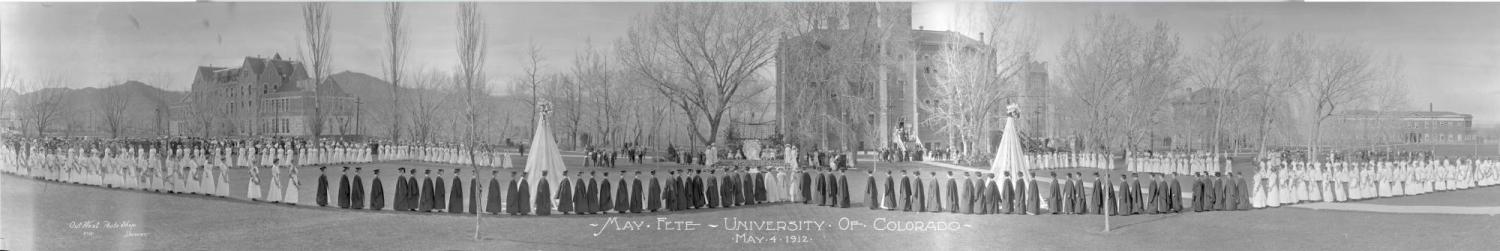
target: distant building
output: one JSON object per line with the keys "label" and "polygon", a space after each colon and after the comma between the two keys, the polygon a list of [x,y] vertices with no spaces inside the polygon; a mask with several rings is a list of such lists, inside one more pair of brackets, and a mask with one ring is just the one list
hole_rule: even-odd
{"label": "distant building", "polygon": [[1020,133],[1034,137],[1055,137],[1054,133],[1049,129],[1049,125],[1053,123],[1052,108],[1050,104],[1051,97],[1046,62],[1029,62],[1026,67],[1024,78],[1017,103],[1020,109],[1021,124]]}
{"label": "distant building", "polygon": [[1351,110],[1338,113],[1329,118],[1328,135],[1325,139],[1336,142],[1361,144],[1376,143],[1459,143],[1474,140],[1473,115],[1444,111],[1437,111],[1429,109],[1429,111],[1389,111]]}
{"label": "distant building", "polygon": [[[941,147],[949,141],[947,133],[940,133],[938,126],[921,123],[933,115],[921,108],[922,104],[938,101],[927,87],[935,83],[935,74],[944,70],[935,68],[934,57],[945,48],[961,47],[977,56],[992,56],[995,50],[983,42],[983,33],[978,40],[956,32],[928,30],[920,27],[912,29],[911,4],[881,4],[878,8],[873,3],[853,3],[846,18],[829,18],[813,31],[801,35],[783,38],[778,45],[776,56],[776,115],[781,131],[785,134],[789,129],[808,126],[800,123],[810,115],[800,114],[798,110],[814,107],[830,107],[825,109],[840,109],[830,105],[805,103],[809,90],[845,88],[856,96],[835,98],[858,98],[873,101],[877,109],[867,114],[844,114],[850,118],[867,118],[872,128],[859,139],[867,149],[877,149],[888,145],[879,142],[892,142],[898,137],[905,142],[920,143],[928,147]],[[871,48],[859,58],[850,58],[850,65],[866,65],[867,69],[857,70],[855,76],[838,79],[820,79],[827,77],[810,58],[833,50],[840,47]],[[886,38],[881,41],[847,39],[869,32],[884,32]],[[1030,105],[1027,115],[1047,109],[1045,102],[1021,100]],[[1026,91],[1046,92],[1046,88],[1028,86]],[[1045,128],[1045,122],[1039,122],[1025,125],[1034,128]],[[1045,70],[1043,65],[1038,83],[1045,85]]]}
{"label": "distant building", "polygon": [[313,136],[311,122],[315,121],[314,100],[320,100],[322,117],[321,136],[340,136],[357,134],[359,101],[356,97],[344,92],[334,80],[328,78],[318,85],[316,94],[312,89],[312,81],[302,63],[283,59],[278,54],[269,59],[248,56],[238,68],[203,66],[198,68],[189,94],[171,107],[169,133],[175,136]]}

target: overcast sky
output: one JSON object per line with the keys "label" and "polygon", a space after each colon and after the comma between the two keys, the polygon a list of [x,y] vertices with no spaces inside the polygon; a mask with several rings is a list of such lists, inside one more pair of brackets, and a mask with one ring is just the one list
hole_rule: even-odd
{"label": "overcast sky", "polygon": [[[1352,4],[1228,3],[1049,3],[1023,5],[1018,11],[1037,28],[1040,58],[1049,62],[1074,28],[1095,12],[1123,14],[1146,26],[1159,19],[1168,22],[1184,41],[1185,53],[1194,54],[1226,15],[1240,14],[1263,20],[1266,33],[1277,37],[1294,32],[1313,34],[1322,39],[1346,39],[1404,59],[1411,109],[1424,109],[1432,102],[1437,109],[1474,114],[1478,123],[1500,123],[1500,3],[1356,3]],[[299,4],[271,3],[152,3],[66,4],[4,3],[0,9],[4,67],[23,77],[62,76],[74,87],[101,86],[116,79],[146,79],[166,74],[173,82],[160,84],[167,89],[186,90],[196,65],[237,66],[245,56],[269,56],[278,53],[287,58],[298,58],[296,48],[303,35]],[[491,51],[487,71],[494,85],[502,85],[520,73],[523,52],[530,38],[543,46],[547,69],[564,70],[588,37],[604,49],[623,34],[633,17],[651,11],[651,3],[505,3],[481,4],[488,22]],[[334,71],[348,70],[380,76],[383,31],[382,4],[334,3],[333,9]],[[412,32],[412,66],[451,70],[456,61],[454,22],[455,4],[407,4]],[[914,25],[933,30],[953,29],[971,36],[977,33],[955,25],[954,17],[963,17],[962,4],[924,3],[914,6]]]}

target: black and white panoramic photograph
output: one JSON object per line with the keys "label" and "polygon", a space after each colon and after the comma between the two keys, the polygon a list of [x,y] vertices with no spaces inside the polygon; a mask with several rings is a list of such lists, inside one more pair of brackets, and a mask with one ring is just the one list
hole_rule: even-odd
{"label": "black and white panoramic photograph", "polygon": [[0,250],[1496,250],[1500,243],[1500,3],[1462,2],[897,2],[718,1],[708,2],[6,2],[0,9]]}

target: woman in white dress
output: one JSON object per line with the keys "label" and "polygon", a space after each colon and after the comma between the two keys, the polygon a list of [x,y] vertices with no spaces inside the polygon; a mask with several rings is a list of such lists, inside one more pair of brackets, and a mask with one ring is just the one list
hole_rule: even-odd
{"label": "woman in white dress", "polygon": [[215,185],[215,195],[219,197],[228,197],[229,191],[229,184],[227,181],[227,173],[229,169],[221,163],[222,165],[216,166],[216,170],[214,179]]}
{"label": "woman in white dress", "polygon": [[261,191],[259,170],[258,166],[253,165],[249,167],[250,174],[250,178],[248,183],[247,181],[247,198],[253,201],[257,201],[261,199],[262,192]]}
{"label": "woman in white dress", "polygon": [[217,192],[217,189],[215,181],[215,177],[213,174],[213,170],[207,166],[200,166],[200,170],[202,170],[202,176],[199,182],[202,194],[212,196]]}
{"label": "woman in white dress", "polygon": [[270,166],[271,170],[271,177],[270,175],[271,184],[270,189],[267,193],[268,199],[266,200],[274,203],[278,203],[282,201],[283,191],[280,179],[280,172],[281,166],[279,165],[279,161],[275,161],[278,162]]}
{"label": "woman in white dress", "polygon": [[290,175],[287,187],[285,193],[284,197],[284,201],[289,204],[295,205],[299,203],[299,195],[300,179],[298,173],[298,168],[295,166],[289,166]]}

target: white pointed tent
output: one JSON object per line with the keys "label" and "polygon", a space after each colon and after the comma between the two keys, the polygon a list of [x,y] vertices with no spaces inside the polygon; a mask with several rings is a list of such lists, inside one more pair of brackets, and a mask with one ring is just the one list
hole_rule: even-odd
{"label": "white pointed tent", "polygon": [[551,193],[556,194],[558,183],[561,179],[561,173],[567,169],[563,162],[559,149],[548,127],[548,116],[550,112],[550,104],[544,103],[538,117],[537,128],[531,141],[532,145],[528,152],[527,161],[524,170],[528,173],[526,178],[531,187],[531,198],[536,198],[538,181],[542,178],[542,172],[547,171],[547,179]]}
{"label": "white pointed tent", "polygon": [[1016,116],[1015,115],[1017,107],[1013,104],[1007,107],[1008,115],[1002,132],[1003,134],[1001,140],[996,150],[994,159],[991,162],[990,171],[1000,177],[1002,172],[1009,172],[1018,175],[1023,171],[1027,170],[1025,156],[1022,149],[1018,132],[1015,125]]}

